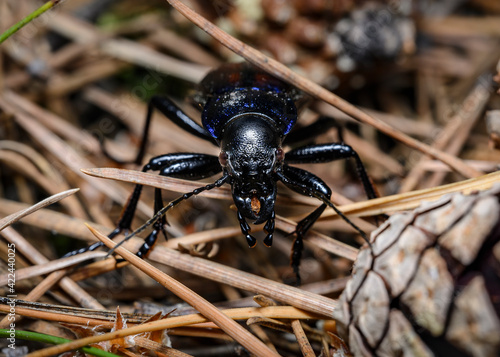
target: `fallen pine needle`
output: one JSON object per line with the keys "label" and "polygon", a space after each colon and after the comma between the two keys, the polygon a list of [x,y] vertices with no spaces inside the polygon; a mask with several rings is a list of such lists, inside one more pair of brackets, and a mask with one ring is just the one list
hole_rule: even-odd
{"label": "fallen pine needle", "polygon": [[[123,247],[118,247],[116,252],[133,265],[137,267],[199,311],[209,320],[213,322],[243,346],[253,353],[258,356],[279,356],[249,332],[233,320],[225,315],[203,298],[182,284],[138,257]],[[95,343],[95,337],[85,338],[66,344],[49,348],[31,353],[29,357],[35,357],[49,356],[67,351],[84,346],[90,343]],[[88,226],[92,233],[109,248],[114,248],[116,244],[107,237],[91,227]],[[120,331],[115,331],[98,337],[106,336],[105,340],[117,338]],[[128,335],[149,331],[150,330],[139,331],[129,328]],[[139,327],[149,326],[150,322]]]}
{"label": "fallen pine needle", "polygon": [[79,191],[77,187],[76,189],[71,189],[51,196],[30,207],[10,215],[0,220],[0,231],[6,227],[16,222],[22,218],[42,208],[52,204]]}

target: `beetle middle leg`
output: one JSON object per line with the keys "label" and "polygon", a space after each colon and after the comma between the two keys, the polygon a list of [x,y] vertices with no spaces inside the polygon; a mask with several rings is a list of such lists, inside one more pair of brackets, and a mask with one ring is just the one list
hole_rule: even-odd
{"label": "beetle middle leg", "polygon": [[291,131],[286,137],[283,143],[287,145],[306,144],[312,142],[314,138],[318,136],[327,132],[330,128],[335,128],[337,131],[338,142],[344,143],[343,135],[344,127],[340,124],[333,118],[325,115],[320,115],[315,121],[308,125],[298,128],[298,127]]}

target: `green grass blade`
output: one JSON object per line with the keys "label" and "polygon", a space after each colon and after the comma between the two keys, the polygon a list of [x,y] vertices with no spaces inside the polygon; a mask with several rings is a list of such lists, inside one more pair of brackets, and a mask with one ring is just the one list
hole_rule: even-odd
{"label": "green grass blade", "polygon": [[23,19],[12,26],[0,35],[0,44],[3,42],[20,29],[30,22],[50,9],[59,3],[62,0],[50,0],[43,5],[39,8],[27,16]]}
{"label": "green grass blade", "polygon": [[[61,344],[66,343],[72,341],[67,339],[49,335],[33,332],[18,330],[14,331],[16,339],[34,341],[52,344]],[[86,353],[99,357],[120,357],[115,354],[93,347],[84,347],[80,349]],[[11,338],[11,332],[7,329],[0,329],[0,337],[5,338]]]}

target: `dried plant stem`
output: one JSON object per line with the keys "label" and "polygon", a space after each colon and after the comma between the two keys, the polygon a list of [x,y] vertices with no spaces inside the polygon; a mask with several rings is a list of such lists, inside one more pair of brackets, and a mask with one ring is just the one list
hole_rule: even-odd
{"label": "dried plant stem", "polygon": [[[42,264],[47,263],[50,261],[44,256],[23,237],[12,228],[11,227],[7,227],[0,233],[7,241],[15,243],[17,251],[21,252],[25,256],[34,264]],[[59,283],[62,289],[83,307],[97,309],[104,309],[104,307],[93,297],[84,290],[74,281],[67,277],[63,277]],[[17,272],[16,273],[16,279],[18,279]]]}
{"label": "dried plant stem", "polygon": [[[432,201],[441,198],[443,195],[456,192],[461,192],[465,194],[479,190],[485,190],[491,188],[495,183],[500,182],[500,170],[483,176],[449,184],[436,187],[403,193],[390,196],[382,197],[376,199],[340,206],[339,209],[346,214],[355,216],[359,215],[363,216],[367,215],[371,216],[416,208],[425,200]],[[328,211],[323,214],[321,218],[335,216],[335,212]]]}
{"label": "dried plant stem", "polygon": [[72,189],[57,194],[49,197],[38,203],[28,208],[8,216],[0,220],[0,231],[6,227],[16,222],[22,218],[40,209],[56,202],[79,191],[79,189]]}
{"label": "dried plant stem", "polygon": [[[194,292],[182,284],[138,257],[124,248],[117,248],[116,252],[132,264],[137,267],[195,308],[202,314],[232,337],[251,352],[259,356],[279,356],[275,352],[271,351],[267,346],[233,320],[222,313],[210,303]],[[110,249],[114,248],[116,244],[105,236],[89,227],[94,235],[104,243]]]}
{"label": "dried plant stem", "polygon": [[[92,326],[101,326],[109,328],[113,327],[116,316],[116,311],[102,310],[93,310],[63,306],[44,304],[40,306],[35,303],[32,307],[23,300],[18,300],[16,306],[16,310],[20,315],[28,317],[37,317],[46,320],[63,322],[68,323],[75,323]],[[316,319],[318,316],[290,306],[273,306],[271,307],[253,307],[235,308],[222,310],[227,316],[235,320],[246,320],[253,317],[264,317],[278,319],[294,319],[301,320]],[[212,328],[218,328],[213,323],[209,323],[207,319],[200,314],[192,314],[170,317],[152,323],[148,323],[148,327],[144,331],[156,331],[170,328],[195,326],[199,327],[203,324]],[[135,314],[124,314],[131,325],[138,324],[145,325],[144,321],[151,317],[151,315],[140,315],[134,319]],[[10,307],[6,304],[0,304],[0,311],[8,312]],[[124,333],[121,337],[128,335]]]}
{"label": "dried plant stem", "polygon": [[[490,89],[485,84],[480,82],[476,85],[468,96],[459,110],[449,121],[443,129],[432,145],[435,149],[443,150],[453,141],[452,145],[456,148],[456,136],[461,130],[467,134],[472,128],[487,102],[490,97]],[[414,166],[404,180],[401,186],[400,192],[407,192],[415,188],[421,180],[425,172],[424,165],[430,158],[424,155]],[[463,135],[461,143],[465,140],[467,135]],[[452,154],[456,154],[459,150],[453,150]]]}
{"label": "dried plant stem", "polygon": [[455,170],[468,178],[480,176],[480,172],[468,166],[461,160],[454,156],[433,148],[426,144],[414,139],[383,122],[377,119],[372,117],[319,85],[295,73],[279,62],[265,55],[261,52],[249,46],[233,37],[219,28],[178,0],[167,0],[170,4],[191,21],[226,47],[255,65],[278,77],[292,84],[303,91],[336,107],[345,113],[362,122],[370,125],[384,133],[404,143],[409,146],[422,152],[447,164]]}
{"label": "dried plant stem", "polygon": [[334,311],[338,306],[335,300],[274,281],[248,273],[214,262],[204,259],[190,256],[167,248],[159,244],[150,254],[149,258],[153,261],[225,284],[258,294],[264,295],[270,298],[306,311],[324,316],[331,317]]}
{"label": "dried plant stem", "polygon": [[315,357],[315,354],[312,348],[302,327],[300,320],[293,320],[291,324],[293,331],[296,336],[300,348],[304,357]]}

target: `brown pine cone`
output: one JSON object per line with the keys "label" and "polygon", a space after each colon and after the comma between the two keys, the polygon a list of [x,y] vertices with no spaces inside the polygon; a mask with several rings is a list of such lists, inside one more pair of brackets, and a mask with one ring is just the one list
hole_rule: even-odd
{"label": "brown pine cone", "polygon": [[446,196],[438,201],[423,204],[413,212],[394,215],[371,235],[371,248],[367,244],[361,249],[353,271],[353,275],[340,299],[336,318],[340,335],[345,338],[354,356],[500,356],[500,184],[490,190],[469,195],[457,194]]}

